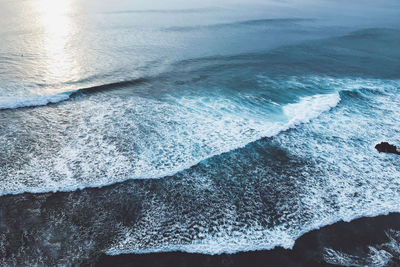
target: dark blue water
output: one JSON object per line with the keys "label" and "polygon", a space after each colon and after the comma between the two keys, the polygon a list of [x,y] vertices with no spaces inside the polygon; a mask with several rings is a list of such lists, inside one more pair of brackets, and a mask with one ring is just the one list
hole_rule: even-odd
{"label": "dark blue water", "polygon": [[400,163],[397,155],[378,154],[373,146],[383,140],[400,146],[400,7],[398,3],[352,2],[291,3],[287,2],[214,4],[210,3],[148,3],[100,3],[89,1],[35,1],[13,2],[1,0],[0,45],[0,252],[2,265],[61,264],[78,264],[100,253],[114,254],[183,251],[213,254],[274,248],[279,245],[290,249],[298,237],[309,231],[338,221],[399,211],[400,189]]}

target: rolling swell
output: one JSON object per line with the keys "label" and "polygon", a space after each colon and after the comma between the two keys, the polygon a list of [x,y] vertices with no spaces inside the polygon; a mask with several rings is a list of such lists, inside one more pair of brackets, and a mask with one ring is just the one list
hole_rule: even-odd
{"label": "rolling swell", "polygon": [[218,8],[213,8],[209,7],[211,8],[199,8],[179,9],[143,9],[139,10],[139,9],[135,10],[131,10],[115,11],[106,12],[106,14],[154,14],[152,13],[159,14],[193,14],[210,12],[215,11],[220,9]]}
{"label": "rolling swell", "polygon": [[72,95],[81,93],[85,94],[101,92],[115,89],[120,88],[122,88],[130,86],[135,86],[151,81],[151,78],[140,78],[136,79],[112,83],[86,88],[80,89],[72,93],[74,94]]}
{"label": "rolling swell", "polygon": [[[156,76],[123,81],[54,94],[40,96],[0,97],[0,109],[11,109],[25,107],[41,106],[66,100],[73,96],[98,92],[120,88],[142,85],[146,83],[153,83],[160,88],[166,88],[165,84],[156,84],[161,80],[171,86],[170,90],[177,85],[205,80],[215,79],[218,73],[239,71],[243,72],[243,68],[249,68],[248,72],[257,72],[272,79],[290,79],[295,76],[326,75],[342,78],[349,77],[395,79],[399,79],[400,57],[398,46],[400,33],[395,29],[364,29],[339,37],[305,42],[297,45],[285,46],[265,52],[227,56],[217,56],[187,59],[173,63],[169,70]],[[269,19],[239,22],[235,24],[284,23],[293,23],[308,20],[306,19]],[[229,78],[231,74],[220,79],[220,83],[225,83],[224,79]],[[309,56],[308,51],[312,51],[312,56]]]}
{"label": "rolling swell", "polygon": [[228,23],[223,23],[207,25],[187,26],[176,26],[167,28],[164,30],[171,31],[193,31],[206,29],[213,30],[224,29],[226,28],[248,26],[288,26],[290,25],[295,26],[302,22],[312,22],[314,19],[300,18],[277,18],[275,19],[263,19],[249,20],[239,21]]}
{"label": "rolling swell", "polygon": [[12,97],[0,97],[0,109],[11,109],[27,107],[43,106],[56,103],[70,99],[72,97],[95,93],[102,92],[119,88],[124,88],[130,86],[136,86],[147,82],[151,79],[147,78],[139,78],[137,79],[129,80],[95,86],[76,90],[47,95],[39,96]]}

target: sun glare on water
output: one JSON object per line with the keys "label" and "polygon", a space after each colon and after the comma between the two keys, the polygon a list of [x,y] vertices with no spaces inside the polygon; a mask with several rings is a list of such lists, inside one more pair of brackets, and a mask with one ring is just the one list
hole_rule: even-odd
{"label": "sun glare on water", "polygon": [[72,17],[71,19],[72,0],[34,0],[33,5],[36,10],[37,18],[37,22],[42,31],[41,45],[45,59],[44,62],[47,71],[43,78],[46,83],[57,84],[61,82],[73,73],[75,58],[69,43],[74,30],[74,25]]}

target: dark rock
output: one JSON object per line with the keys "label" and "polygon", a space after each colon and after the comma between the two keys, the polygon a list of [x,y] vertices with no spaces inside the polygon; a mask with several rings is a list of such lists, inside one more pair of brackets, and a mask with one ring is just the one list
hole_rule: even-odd
{"label": "dark rock", "polygon": [[391,153],[395,154],[400,155],[400,153],[397,149],[397,147],[386,142],[382,142],[378,144],[374,147],[380,152],[387,153]]}

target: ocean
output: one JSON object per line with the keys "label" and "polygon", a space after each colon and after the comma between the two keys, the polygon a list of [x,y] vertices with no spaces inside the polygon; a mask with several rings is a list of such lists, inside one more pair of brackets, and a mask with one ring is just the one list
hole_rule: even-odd
{"label": "ocean", "polygon": [[[101,255],[141,254],[180,252],[214,255],[273,250],[278,247],[291,250],[299,238],[311,231],[339,222],[400,212],[400,160],[399,155],[380,153],[373,147],[383,140],[400,147],[400,1],[390,1],[256,1],[244,2],[180,1],[164,2],[69,0],[34,0],[18,1],[0,0],[0,266],[94,265]],[[363,265],[352,256],[343,262],[344,253],[327,247],[320,264]],[[391,251],[371,257],[374,266],[385,266],[400,256]]]}

